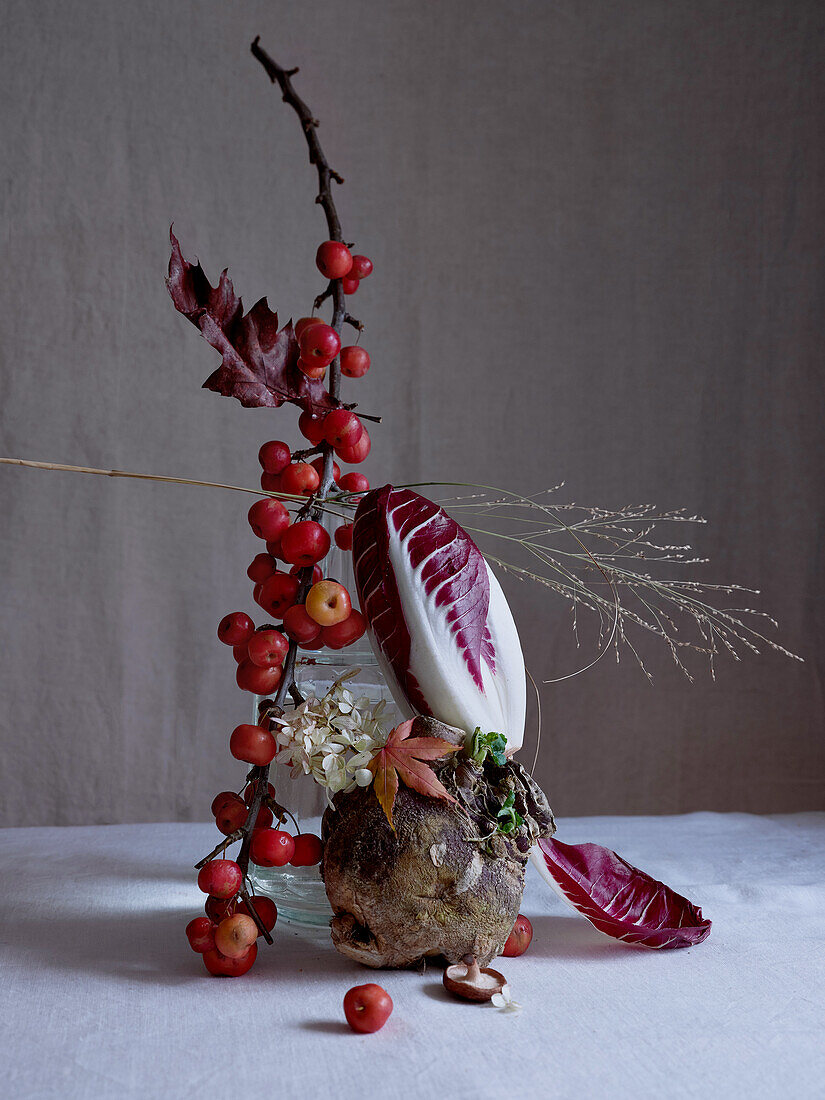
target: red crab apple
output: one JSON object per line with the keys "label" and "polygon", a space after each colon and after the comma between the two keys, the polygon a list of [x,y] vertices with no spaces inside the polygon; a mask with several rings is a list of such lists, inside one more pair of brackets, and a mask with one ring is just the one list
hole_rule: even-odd
{"label": "red crab apple", "polygon": [[269,553],[258,553],[247,568],[247,575],[254,583],[262,583],[277,570],[277,562]]}
{"label": "red crab apple", "polygon": [[264,629],[256,632],[250,639],[247,645],[249,659],[254,664],[264,668],[269,668],[281,665],[286,656],[288,649],[288,640],[280,631],[273,629]]}
{"label": "red crab apple", "polygon": [[346,588],[338,582],[327,579],[314,584],[307,594],[305,605],[308,615],[324,628],[342,622],[349,617],[351,610],[351,601],[350,596]]}
{"label": "red crab apple", "polygon": [[205,952],[203,958],[206,969],[214,976],[240,976],[248,972],[254,963],[257,955],[257,944],[255,941],[241,957],[229,958],[216,949]]}
{"label": "red crab apple", "polygon": [[299,578],[283,572],[278,571],[264,582],[259,593],[256,601],[270,614],[277,618],[282,618],[286,610],[295,603],[300,585]]}
{"label": "red crab apple", "polygon": [[365,460],[369,453],[371,448],[371,440],[367,430],[362,424],[362,433],[355,445],[351,447],[345,447],[335,448],[336,455],[344,462],[351,464],[356,464]]}
{"label": "red crab apple", "polygon": [[[269,897],[263,896],[252,896],[250,900],[251,905],[265,929],[270,933],[277,922],[277,908],[275,904]],[[239,912],[249,912],[249,908],[244,901],[238,907]],[[259,931],[258,936],[263,934]]]}
{"label": "red crab apple", "polygon": [[338,333],[329,325],[323,323],[305,328],[299,340],[300,356],[304,363],[319,366],[326,366],[333,360],[340,350],[341,342]]}
{"label": "red crab apple", "polygon": [[[310,464],[302,462],[297,462],[287,466],[280,476],[282,492],[297,495],[310,495],[318,489],[320,482],[318,471]],[[279,535],[282,543],[284,531]]]}
{"label": "red crab apple", "polygon": [[359,279],[351,276],[347,276],[342,279],[342,287],[344,294],[349,295],[354,294],[358,289],[360,283]]}
{"label": "red crab apple", "polygon": [[282,493],[281,479],[280,474],[272,474],[262,471],[260,478],[260,485],[262,490],[267,493]]}
{"label": "red crab apple", "polygon": [[254,830],[268,828],[273,824],[274,816],[271,810],[268,806],[262,805],[259,809],[254,825]]}
{"label": "red crab apple", "polygon": [[352,1030],[363,1033],[372,1033],[383,1027],[393,1010],[393,1003],[388,993],[376,983],[368,983],[350,989],[345,995],[343,1004],[346,1020]]}
{"label": "red crab apple", "polygon": [[353,524],[344,524],[335,529],[334,536],[336,545],[342,550],[347,551],[352,550],[353,540]]}
{"label": "red crab apple", "polygon": [[307,614],[305,606],[297,603],[287,610],[284,616],[283,626],[288,636],[299,643],[304,644],[314,641],[319,636],[321,629],[318,623]]}
{"label": "red crab apple", "polygon": [[356,471],[350,471],[342,476],[339,481],[339,488],[352,493],[361,492],[365,492],[369,490],[369,481],[365,475]]}
{"label": "red crab apple", "polygon": [[353,257],[346,245],[338,241],[326,240],[318,248],[316,254],[316,265],[323,276],[330,280],[343,278],[348,275],[353,265]]}
{"label": "red crab apple", "polygon": [[373,272],[373,262],[365,255],[356,254],[352,256],[352,267],[348,274],[360,280],[368,277]]}
{"label": "red crab apple", "polygon": [[366,629],[366,623],[364,617],[358,610],[353,608],[346,619],[333,625],[323,627],[321,631],[321,640],[326,647],[335,650],[343,649],[362,637]]}
{"label": "red crab apple", "polygon": [[315,834],[299,834],[294,839],[294,852],[290,862],[294,866],[314,866],[320,862],[323,851],[321,839]]}
{"label": "red crab apple", "polygon": [[192,950],[201,954],[209,950],[215,950],[214,926],[211,920],[205,916],[192,919],[186,926],[185,932]]}
{"label": "red crab apple", "polygon": [[[249,523],[256,536],[264,540],[278,539],[290,524],[290,517],[288,511],[280,501],[273,498],[267,498],[256,501],[250,508],[248,514]],[[285,475],[281,474],[283,484]]]}
{"label": "red crab apple", "polygon": [[302,520],[293,524],[283,535],[281,541],[282,554],[286,562],[302,566],[313,565],[325,557],[329,550],[331,541],[329,534],[321,524],[313,520]]}
{"label": "red crab apple", "polygon": [[321,363],[317,365],[312,362],[306,362],[303,358],[299,358],[296,365],[301,372],[308,378],[320,380],[324,378],[326,371],[326,364]]}
{"label": "red crab apple", "polygon": [[277,440],[265,442],[260,448],[258,457],[262,469],[269,474],[278,474],[291,462],[291,450],[285,442]]}
{"label": "red crab apple", "polygon": [[252,917],[247,914],[237,912],[221,921],[215,932],[215,946],[220,953],[229,958],[238,958],[244,955],[251,945],[255,943],[258,935],[258,929]]}
{"label": "red crab apple", "polygon": [[264,766],[270,763],[274,757],[277,750],[277,745],[275,739],[271,733],[259,726],[250,724],[241,724],[234,729],[230,738],[230,752],[235,758],[253,765]]}
{"label": "red crab apple", "polygon": [[263,867],[285,866],[293,856],[295,845],[292,836],[282,830],[264,829],[253,835],[250,850],[250,855],[253,862]]}
{"label": "red crab apple", "polygon": [[363,432],[363,425],[357,416],[351,411],[344,409],[335,409],[328,414],[325,421],[325,440],[335,448],[352,449],[358,442]]}
{"label": "red crab apple", "polygon": [[367,351],[358,345],[344,346],[340,354],[341,369],[343,376],[355,378],[362,377],[370,368],[370,357]]}
{"label": "red crab apple", "polygon": [[236,682],[239,688],[257,695],[267,695],[276,690],[282,678],[282,672],[280,666],[268,667],[261,667],[247,658],[238,665],[236,672]]}
{"label": "red crab apple", "polygon": [[220,898],[229,898],[236,895],[242,883],[242,875],[240,867],[234,860],[222,859],[213,859],[203,866],[199,872],[197,881],[199,889],[205,893]]}
{"label": "red crab apple", "polygon": [[525,953],[530,945],[533,935],[533,928],[531,922],[526,916],[519,914],[502,952],[503,957],[517,957]]}
{"label": "red crab apple", "polygon": [[308,412],[303,412],[299,418],[298,425],[300,433],[314,446],[318,446],[324,439],[324,418],[315,416]]}
{"label": "red crab apple", "polygon": [[248,809],[241,798],[236,795],[230,800],[226,800],[215,813],[216,825],[221,833],[227,836],[239,829],[246,821],[248,814]]}
{"label": "red crab apple", "polygon": [[234,647],[247,641],[254,631],[255,627],[252,619],[246,614],[242,612],[233,612],[224,617],[220,622],[217,629],[218,638],[223,643]]}
{"label": "red crab apple", "polygon": [[211,805],[212,816],[216,816],[225,805],[231,802],[239,796],[234,791],[220,791],[214,798]]}
{"label": "red crab apple", "polygon": [[318,317],[302,317],[295,323],[294,328],[296,339],[299,339],[305,329],[311,325],[315,324],[324,323],[322,318]]}

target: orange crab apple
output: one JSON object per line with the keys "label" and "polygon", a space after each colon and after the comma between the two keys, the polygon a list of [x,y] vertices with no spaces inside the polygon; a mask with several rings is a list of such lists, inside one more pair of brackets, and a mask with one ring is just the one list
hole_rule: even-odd
{"label": "orange crab apple", "polygon": [[328,627],[344,621],[351,615],[351,599],[349,593],[345,587],[337,581],[326,579],[313,585],[307,594],[305,605],[307,614],[322,627]]}
{"label": "orange crab apple", "polygon": [[234,959],[243,956],[252,944],[256,941],[258,934],[257,926],[251,916],[243,913],[235,913],[220,922],[214,934],[215,946],[220,953],[226,957]]}

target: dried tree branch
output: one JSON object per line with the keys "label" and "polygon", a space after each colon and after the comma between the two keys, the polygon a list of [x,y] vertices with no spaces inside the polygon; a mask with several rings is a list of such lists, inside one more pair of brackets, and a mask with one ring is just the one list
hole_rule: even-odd
{"label": "dried tree branch", "polygon": [[[318,191],[315,202],[324,210],[330,240],[343,241],[339,217],[331,191],[332,180],[341,185],[344,179],[329,165],[316,132],[319,124],[304,101],[295,91],[291,78],[298,72],[297,68],[285,70],[260,45],[257,36],[251,46],[251,53],[261,64],[272,82],[279,86],[284,101],[295,110],[301,123],[308,147],[310,163],[316,168],[318,176]],[[250,776],[253,786],[253,794],[246,822],[242,828],[242,844],[237,860],[245,878],[248,871],[252,832],[258,812],[265,799],[269,777],[269,766],[254,768]],[[295,667],[297,656],[297,643],[292,640],[284,663],[282,678],[273,704],[258,720],[270,726],[269,716],[273,711],[281,714],[287,695],[300,697],[295,680]],[[332,447],[324,441],[318,449],[324,458],[323,472],[318,492],[301,509],[299,516],[310,515],[317,520],[323,512],[323,503],[334,485]],[[329,297],[334,304],[331,325],[340,336],[345,320],[360,330],[361,324],[346,314],[342,280],[331,280],[325,290],[315,300],[316,309]],[[337,355],[330,365],[329,394],[339,400],[341,378],[340,359]],[[298,601],[304,599],[311,583],[312,566],[301,571]]]}

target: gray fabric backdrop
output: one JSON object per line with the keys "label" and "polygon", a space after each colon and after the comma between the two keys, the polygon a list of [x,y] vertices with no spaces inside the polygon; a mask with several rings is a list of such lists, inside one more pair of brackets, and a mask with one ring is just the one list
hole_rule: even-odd
{"label": "gray fabric backdrop", "polygon": [[[358,389],[363,408],[384,413],[367,468],[373,480],[466,479],[534,491],[565,478],[571,498],[614,506],[635,500],[685,506],[710,518],[698,541],[713,563],[702,575],[759,586],[804,666],[770,654],[686,682],[651,642],[645,650],[657,681],[651,688],[629,660],[544,690],[545,730],[539,773],[559,814],[735,809],[775,812],[824,806],[822,587],[824,88],[822,5],[812,2],[453,2],[373,0],[316,3],[5,0],[0,48],[3,246],[0,453],[252,484],[260,441],[294,432],[290,412],[249,411],[199,388],[216,356],[170,305],[164,286],[169,221],[213,276],[226,264],[249,305],[264,292],[284,316],[303,314],[318,284],[312,253],[324,230],[298,124],[247,53],[256,32],[284,63],[301,65],[300,88],[322,120],[326,151],[348,180],[339,197],[347,234],[375,259],[376,273],[356,298],[375,366]],[[256,546],[234,494],[0,468],[1,822],[6,825],[204,818],[212,792],[239,780],[226,748],[227,731],[248,713],[213,629],[224,611],[249,604],[245,567]],[[547,677],[581,664],[564,605],[521,586],[512,595],[530,667]]]}

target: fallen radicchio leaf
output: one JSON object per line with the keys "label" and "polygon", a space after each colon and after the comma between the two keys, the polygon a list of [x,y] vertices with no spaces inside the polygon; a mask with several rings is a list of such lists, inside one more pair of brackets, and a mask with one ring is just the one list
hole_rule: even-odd
{"label": "fallen radicchio leaf", "polygon": [[611,850],[595,844],[569,845],[553,839],[543,839],[532,849],[531,859],[549,885],[601,932],[618,940],[650,948],[667,949],[693,946],[702,942],[710,933],[711,921],[703,916],[700,908],[665,885],[627,862]]}
{"label": "fallen radicchio leaf", "polygon": [[508,753],[522,745],[526,702],[526,686],[524,664],[516,627],[501,587],[471,537],[437,505],[412,491],[385,486],[364,495],[356,514],[353,531],[353,562],[360,603],[380,663],[398,704],[408,717],[419,713],[471,732],[479,726],[485,733],[495,731],[506,736]]}
{"label": "fallen radicchio leaf", "polygon": [[211,286],[200,264],[191,264],[183,258],[178,241],[170,228],[171,253],[167,286],[175,307],[197,327],[210,345],[221,353],[222,364],[202,385],[224,396],[235,397],[246,407],[278,407],[285,402],[292,402],[307,412],[321,414],[339,406],[319,380],[307,378],[297,366],[299,349],[291,322],[279,330],[277,317],[262,297],[245,316],[242,301],[236,294],[225,269],[215,288]]}

